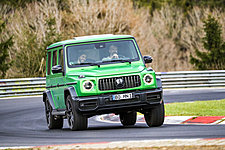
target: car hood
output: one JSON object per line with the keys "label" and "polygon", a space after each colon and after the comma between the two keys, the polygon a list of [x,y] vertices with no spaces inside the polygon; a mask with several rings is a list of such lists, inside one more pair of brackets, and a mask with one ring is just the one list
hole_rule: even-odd
{"label": "car hood", "polygon": [[144,65],[136,64],[122,63],[124,64],[116,65],[101,65],[100,67],[96,66],[83,67],[82,69],[75,69],[75,68],[70,70],[67,74],[70,75],[85,75],[87,77],[95,77],[111,75],[121,74],[134,73],[138,73],[144,70]]}

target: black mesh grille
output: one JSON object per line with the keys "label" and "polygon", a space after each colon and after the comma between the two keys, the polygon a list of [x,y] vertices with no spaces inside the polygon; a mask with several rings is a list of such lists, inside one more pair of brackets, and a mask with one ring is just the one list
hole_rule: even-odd
{"label": "black mesh grille", "polygon": [[112,100],[114,101],[111,100],[105,101],[105,104],[127,104],[125,103],[129,104],[133,102],[137,102],[140,100],[136,98],[132,98],[134,99],[120,100]]}
{"label": "black mesh grille", "polygon": [[153,93],[147,93],[147,101],[152,102],[159,102],[161,99],[161,94],[159,93],[151,94]]}
{"label": "black mesh grille", "polygon": [[81,109],[93,109],[97,107],[97,99],[93,99],[91,100],[87,100],[81,101],[79,102]]}
{"label": "black mesh grille", "polygon": [[[134,75],[130,76],[125,76],[110,78],[99,79],[98,86],[99,84],[99,90],[103,91],[110,90],[123,89],[136,87],[141,86],[141,81],[139,75]],[[122,83],[120,84],[116,83],[117,79],[121,80],[122,78]]]}

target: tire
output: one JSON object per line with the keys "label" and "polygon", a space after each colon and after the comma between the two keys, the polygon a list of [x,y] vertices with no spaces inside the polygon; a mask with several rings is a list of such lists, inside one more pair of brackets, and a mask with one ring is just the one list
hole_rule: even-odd
{"label": "tire", "polygon": [[47,125],[49,129],[61,129],[63,126],[63,118],[61,117],[58,118],[53,115],[52,114],[52,110],[53,110],[49,102],[48,98],[46,98],[45,105],[45,113],[46,117]]}
{"label": "tire", "polygon": [[137,117],[137,112],[133,111],[132,112],[128,112],[122,113],[119,115],[120,119],[120,121],[123,125],[124,126],[134,125],[136,123]]}
{"label": "tire", "polygon": [[68,122],[69,127],[72,131],[77,130],[83,130],[87,129],[88,121],[87,122],[87,117],[83,116],[82,114],[78,113],[74,105],[73,105],[71,96],[69,96],[71,95],[67,96],[66,103],[66,110],[67,108],[66,114]]}
{"label": "tire", "polygon": [[162,103],[158,105],[152,109],[148,111],[147,110],[144,114],[145,120],[148,126],[151,127],[157,127],[162,125],[164,121],[165,114],[164,109],[164,104],[162,100]]}

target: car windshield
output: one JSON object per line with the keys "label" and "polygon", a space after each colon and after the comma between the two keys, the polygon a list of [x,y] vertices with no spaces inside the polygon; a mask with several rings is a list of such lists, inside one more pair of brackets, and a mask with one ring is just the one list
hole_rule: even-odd
{"label": "car windshield", "polygon": [[69,67],[92,66],[95,65],[100,65],[112,63],[118,63],[138,61],[139,59],[138,53],[132,40],[123,40],[121,41],[117,41],[103,42],[87,44],[68,46],[67,49],[67,62]]}

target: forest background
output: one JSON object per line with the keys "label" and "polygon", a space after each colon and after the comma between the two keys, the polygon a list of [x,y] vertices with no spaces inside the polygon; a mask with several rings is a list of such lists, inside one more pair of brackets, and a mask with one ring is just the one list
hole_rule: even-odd
{"label": "forest background", "polygon": [[153,57],[153,62],[151,65],[155,71],[161,72],[172,71],[184,71],[195,70],[196,66],[190,63],[191,56],[196,56],[196,50],[202,52],[206,51],[202,40],[206,33],[204,31],[204,21],[210,15],[218,21],[221,26],[222,39],[225,39],[225,0],[0,0],[0,38],[1,58],[1,62],[0,66],[5,72],[1,74],[2,78],[33,77],[45,77],[45,69],[46,47],[55,42],[72,38],[77,36],[101,34],[126,34],[133,35],[136,39],[143,55],[149,55]]}

